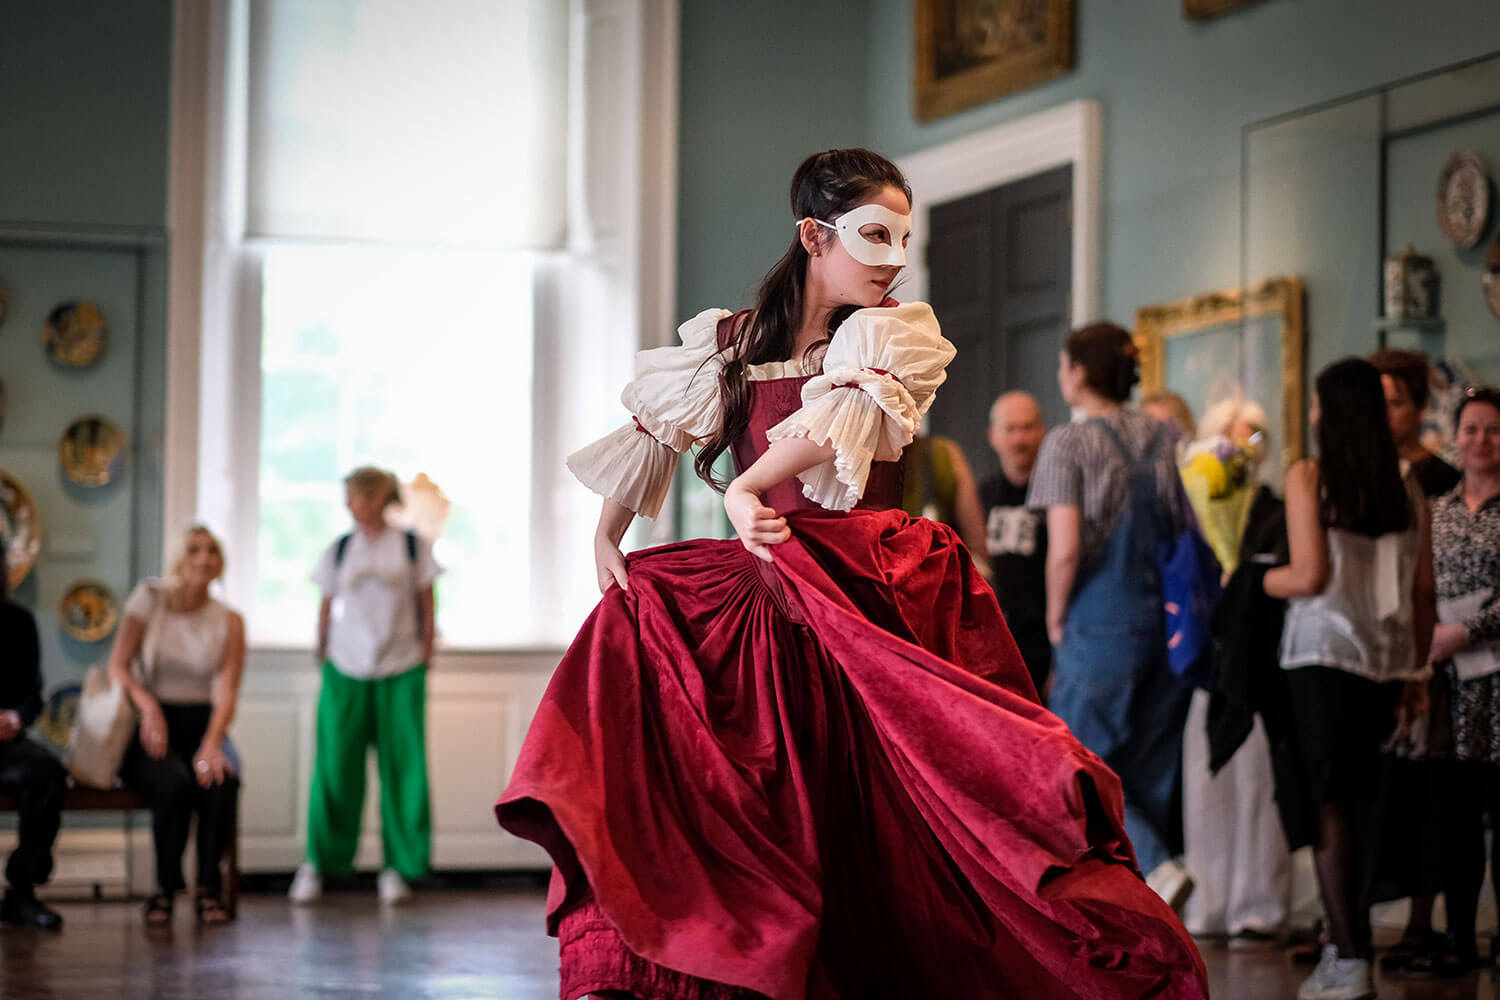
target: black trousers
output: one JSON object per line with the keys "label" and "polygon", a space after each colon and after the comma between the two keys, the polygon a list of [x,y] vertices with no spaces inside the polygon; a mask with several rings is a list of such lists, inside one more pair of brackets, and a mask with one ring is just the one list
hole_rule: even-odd
{"label": "black trousers", "polygon": [[23,735],[0,743],[0,790],[16,801],[19,814],[18,845],[9,858],[5,871],[6,879],[13,888],[24,892],[47,881],[53,869],[52,849],[59,829],[62,804],[66,790],[66,772],[57,758],[43,747]]}
{"label": "black trousers", "polygon": [[198,891],[217,894],[222,886],[218,864],[233,827],[238,802],[239,778],[232,775],[207,789],[199,785],[193,770],[193,757],[207,728],[213,708],[208,704],[162,704],[168,732],[168,752],[159,760],[153,760],[136,738],[127,752],[120,774],[126,784],[146,797],[151,803],[158,889],[172,894],[186,888],[181,864],[194,814],[198,817],[196,841]]}
{"label": "black trousers", "polygon": [[[1457,779],[1455,793],[1448,804],[1448,880],[1445,889],[1445,903],[1448,915],[1448,927],[1462,949],[1471,949],[1473,945],[1477,905],[1485,872],[1484,815],[1488,810],[1492,827],[1500,827],[1500,766],[1488,763],[1465,761],[1452,765]],[[1500,892],[1500,832],[1496,833],[1491,848],[1492,879]]]}

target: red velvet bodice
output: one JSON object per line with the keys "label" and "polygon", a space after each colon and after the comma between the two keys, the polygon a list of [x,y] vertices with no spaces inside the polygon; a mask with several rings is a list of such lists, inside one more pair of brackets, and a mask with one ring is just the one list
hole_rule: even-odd
{"label": "red velvet bodice", "polygon": [[[747,468],[769,448],[766,432],[801,408],[801,388],[812,376],[749,381],[751,401],[749,423],[745,434],[733,443],[731,451],[737,473]],[[855,509],[868,510],[896,509],[902,506],[904,485],[904,459],[895,461],[873,463],[864,493]],[[819,507],[803,495],[801,481],[793,477],[773,487],[761,498],[765,504],[780,513]],[[721,347],[727,346],[738,314],[720,321],[718,341]]]}

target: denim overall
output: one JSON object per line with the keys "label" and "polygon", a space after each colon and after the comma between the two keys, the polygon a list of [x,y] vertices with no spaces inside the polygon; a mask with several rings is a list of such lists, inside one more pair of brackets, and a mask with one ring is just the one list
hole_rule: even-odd
{"label": "denim overall", "polygon": [[1155,463],[1167,436],[1159,428],[1137,460],[1113,428],[1100,418],[1096,422],[1132,469],[1125,502],[1106,545],[1076,586],[1066,616],[1063,639],[1056,650],[1052,691],[1048,707],[1068,725],[1076,737],[1118,773],[1124,790],[1126,831],[1134,846],[1141,871],[1147,875],[1170,856],[1171,811],[1180,774],[1183,730],[1191,692],[1176,681],[1168,666],[1163,599],[1157,552],[1172,530],[1166,504],[1156,486]]}

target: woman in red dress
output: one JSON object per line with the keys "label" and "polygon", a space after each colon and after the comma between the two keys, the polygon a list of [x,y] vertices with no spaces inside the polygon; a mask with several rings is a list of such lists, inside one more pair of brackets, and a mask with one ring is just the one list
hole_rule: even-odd
{"label": "woman in red dress", "polygon": [[[1203,963],[1175,915],[1141,880],[1123,825],[1119,780],[1042,707],[993,596],[951,529],[901,512],[901,457],[954,356],[928,305],[887,299],[910,229],[910,188],[895,165],[868,150],[833,150],[806,159],[791,182],[796,239],[764,281],[753,312],[706,311],[681,327],[682,346],[643,352],[623,399],[634,421],[568,459],[577,477],[605,498],[595,548],[603,598],[561,663],[535,716],[512,780],[496,807],[501,826],[546,848],[554,860],[547,928],[561,938],[562,1000],[593,994],[667,1000],[1052,997],[1206,997]],[[697,443],[700,476],[727,449],[740,472],[724,491],[737,539],[689,541],[622,556],[617,545],[634,514],[656,516],[680,454]]]}

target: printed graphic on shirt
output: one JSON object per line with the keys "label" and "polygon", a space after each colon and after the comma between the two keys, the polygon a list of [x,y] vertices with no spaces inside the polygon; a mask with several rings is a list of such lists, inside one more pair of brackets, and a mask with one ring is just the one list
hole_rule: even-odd
{"label": "printed graphic on shirt", "polygon": [[998,506],[990,509],[986,526],[987,548],[989,556],[1014,555],[1024,557],[1032,556],[1036,552],[1038,531],[1038,513],[1024,506]]}

